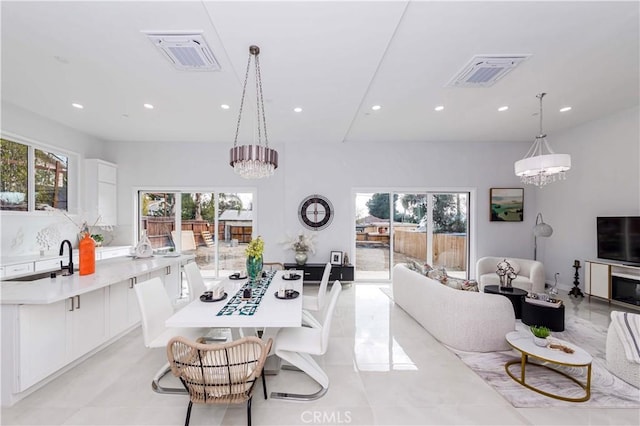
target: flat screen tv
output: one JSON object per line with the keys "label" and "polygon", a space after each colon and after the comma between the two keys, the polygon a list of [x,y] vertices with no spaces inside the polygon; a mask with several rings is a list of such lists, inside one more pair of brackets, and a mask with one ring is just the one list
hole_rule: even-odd
{"label": "flat screen tv", "polygon": [[597,254],[598,258],[612,260],[634,264],[640,264],[640,216],[626,217],[597,217]]}

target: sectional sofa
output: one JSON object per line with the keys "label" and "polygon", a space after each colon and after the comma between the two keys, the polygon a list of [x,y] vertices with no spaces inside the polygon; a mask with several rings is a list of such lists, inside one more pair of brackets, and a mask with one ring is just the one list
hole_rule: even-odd
{"label": "sectional sofa", "polygon": [[507,333],[515,330],[515,316],[512,304],[507,298],[500,295],[454,289],[420,273],[409,269],[404,264],[397,264],[393,270],[392,290],[394,302],[421,324],[423,328],[443,344],[457,350],[479,352],[487,352],[509,350],[510,348],[505,339]]}

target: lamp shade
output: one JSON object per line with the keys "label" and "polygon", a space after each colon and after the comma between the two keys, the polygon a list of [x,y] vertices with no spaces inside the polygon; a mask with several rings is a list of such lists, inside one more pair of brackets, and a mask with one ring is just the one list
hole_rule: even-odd
{"label": "lamp shade", "polygon": [[549,225],[543,222],[539,224],[535,225],[533,232],[536,237],[549,237],[551,236],[553,232],[553,228]]}
{"label": "lamp shade", "polygon": [[553,229],[549,224],[544,223],[543,218],[541,213],[538,213],[536,220],[536,224],[533,229],[534,237],[549,237],[553,234]]}
{"label": "lamp shade", "polygon": [[515,163],[515,175],[522,177],[534,176],[542,173],[550,175],[570,170],[571,166],[571,159],[569,154],[547,154],[543,155],[539,155],[522,159]]}

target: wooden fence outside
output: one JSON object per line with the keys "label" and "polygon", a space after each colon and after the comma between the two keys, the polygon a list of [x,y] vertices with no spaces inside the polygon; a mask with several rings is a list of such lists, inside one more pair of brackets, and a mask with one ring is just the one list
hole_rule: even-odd
{"label": "wooden fence outside", "polygon": [[[142,221],[143,229],[146,229],[153,248],[162,248],[172,246],[172,242],[171,233],[175,227],[174,217],[143,217]],[[196,246],[206,245],[201,235],[201,231],[209,231],[215,237],[216,233],[214,232],[215,228],[213,224],[203,220],[184,220],[180,223],[182,231],[189,230],[193,231]],[[237,238],[240,243],[248,243],[251,239],[252,227],[231,226],[231,232],[232,238]],[[217,235],[224,236],[225,222],[219,220],[219,227],[220,231]]]}
{"label": "wooden fence outside", "polygon": [[[439,266],[454,270],[466,270],[467,258],[467,239],[465,235],[449,234],[433,234],[434,265]],[[394,234],[394,251],[415,259],[427,259],[426,233],[422,232],[405,232],[401,230],[397,230]]]}

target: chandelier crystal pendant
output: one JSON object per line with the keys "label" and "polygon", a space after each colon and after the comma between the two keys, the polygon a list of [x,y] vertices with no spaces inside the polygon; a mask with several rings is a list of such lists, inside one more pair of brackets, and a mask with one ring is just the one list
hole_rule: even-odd
{"label": "chandelier crystal pendant", "polygon": [[[234,142],[234,146],[230,151],[230,164],[236,173],[242,177],[248,179],[260,179],[273,175],[275,170],[278,166],[278,154],[276,150],[269,148],[264,107],[261,76],[261,72],[259,60],[260,47],[253,45],[249,49],[249,57],[247,65]],[[238,146],[238,138],[245,96],[252,57],[254,57],[255,69],[256,88],[257,144],[243,145]],[[262,143],[262,137],[264,133],[264,146]]]}
{"label": "chandelier crystal pendant", "polygon": [[542,123],[543,119],[542,100],[546,93],[541,93],[535,96],[540,100],[540,109],[539,113],[540,121],[540,131],[533,144],[524,158],[515,162],[515,174],[521,178],[521,182],[525,184],[533,184],[540,187],[555,181],[557,179],[563,180],[566,178],[565,174],[571,167],[571,159],[569,154],[557,154],[550,148],[543,130]]}

